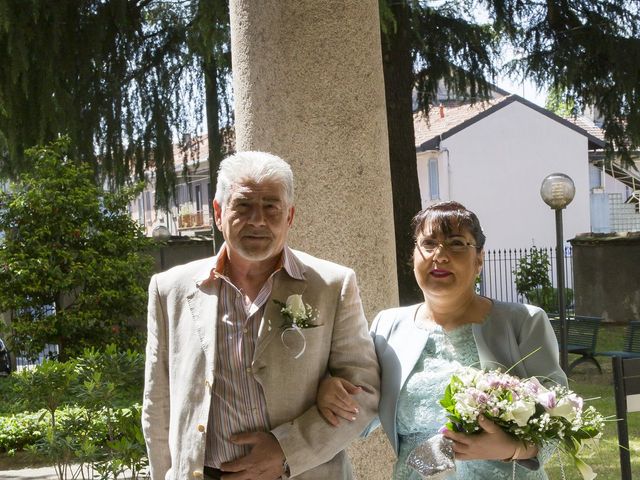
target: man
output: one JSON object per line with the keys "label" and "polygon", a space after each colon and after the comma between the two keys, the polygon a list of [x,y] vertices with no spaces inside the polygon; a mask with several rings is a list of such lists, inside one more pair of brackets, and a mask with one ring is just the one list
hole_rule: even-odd
{"label": "man", "polygon": [[[271,480],[290,476],[305,480],[351,479],[351,469],[343,448],[363,430],[378,408],[379,370],[364,316],[353,270],[289,249],[285,242],[294,217],[292,172],[288,164],[274,155],[256,152],[241,152],[222,161],[219,172],[214,207],[216,225],[226,239],[217,256],[174,268],[153,277],[150,284],[144,403],[142,420],[153,480],[200,478],[232,480]],[[358,395],[360,413],[336,430],[321,418],[315,404],[318,382],[328,374],[338,375],[363,388]]]}

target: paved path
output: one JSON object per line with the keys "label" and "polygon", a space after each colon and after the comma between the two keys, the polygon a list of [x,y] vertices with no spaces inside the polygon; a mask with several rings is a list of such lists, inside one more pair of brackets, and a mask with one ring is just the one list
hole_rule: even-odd
{"label": "paved path", "polygon": [[10,470],[0,471],[0,480],[23,480],[27,479],[34,480],[57,480],[57,476],[53,467],[43,467],[41,468],[26,468],[18,470]]}
{"label": "paved path", "polygon": [[40,468],[27,468],[16,470],[8,470],[0,471],[0,480],[57,480],[57,476],[54,467],[42,467]]}

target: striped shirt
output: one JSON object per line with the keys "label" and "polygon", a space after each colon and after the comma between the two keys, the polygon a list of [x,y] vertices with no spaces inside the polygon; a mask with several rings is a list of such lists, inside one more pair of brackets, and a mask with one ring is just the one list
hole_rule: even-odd
{"label": "striped shirt", "polygon": [[205,456],[205,465],[218,469],[222,463],[234,460],[250,453],[252,445],[235,445],[229,441],[231,434],[260,431],[269,431],[270,427],[264,395],[261,385],[254,379],[252,365],[259,328],[267,302],[271,294],[274,274],[283,268],[287,274],[296,279],[303,279],[299,266],[293,260],[291,250],[285,245],[281,261],[252,302],[245,297],[224,274],[227,259],[226,246],[223,245],[218,256],[218,261],[209,278],[217,286],[218,296],[218,311],[216,320],[217,324],[214,382],[212,388],[212,400],[208,423]]}

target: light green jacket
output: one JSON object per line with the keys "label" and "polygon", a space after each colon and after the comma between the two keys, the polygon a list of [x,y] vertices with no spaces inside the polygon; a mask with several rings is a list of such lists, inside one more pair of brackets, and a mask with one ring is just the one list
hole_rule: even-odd
{"label": "light green jacket", "polygon": [[[535,306],[495,301],[489,315],[482,324],[473,324],[472,330],[482,368],[491,369],[502,367],[503,371],[515,365],[510,373],[522,378],[536,377],[545,384],[559,383],[566,386],[567,379],[559,364],[558,344],[553,330],[544,311]],[[397,454],[399,446],[396,421],[398,397],[402,388],[420,356],[429,337],[429,332],[416,326],[414,319],[418,305],[381,311],[373,322],[370,332],[373,338],[381,371],[381,394],[379,408],[379,420]],[[547,448],[543,448],[539,456],[542,462],[546,461]],[[536,468],[525,461],[523,466]],[[539,349],[523,361],[520,359]],[[368,430],[375,428],[375,422]]]}

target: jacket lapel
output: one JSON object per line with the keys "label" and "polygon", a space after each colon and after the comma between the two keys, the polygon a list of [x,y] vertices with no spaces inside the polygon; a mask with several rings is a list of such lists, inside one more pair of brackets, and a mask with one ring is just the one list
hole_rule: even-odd
{"label": "jacket lapel", "polygon": [[400,322],[401,329],[406,331],[400,331],[391,338],[391,343],[398,356],[401,366],[401,376],[400,389],[403,387],[410,373],[411,373],[424,349],[429,336],[429,331],[416,327],[413,318],[415,311],[410,312],[412,316],[411,321]]}
{"label": "jacket lapel", "polygon": [[212,265],[215,265],[215,261],[211,264],[207,263],[207,270],[200,271],[194,278],[193,290],[186,297],[194,323],[195,329],[199,337],[201,346],[205,354],[207,365],[214,365],[214,350],[216,333],[218,297],[214,282],[206,280],[211,271]]}

